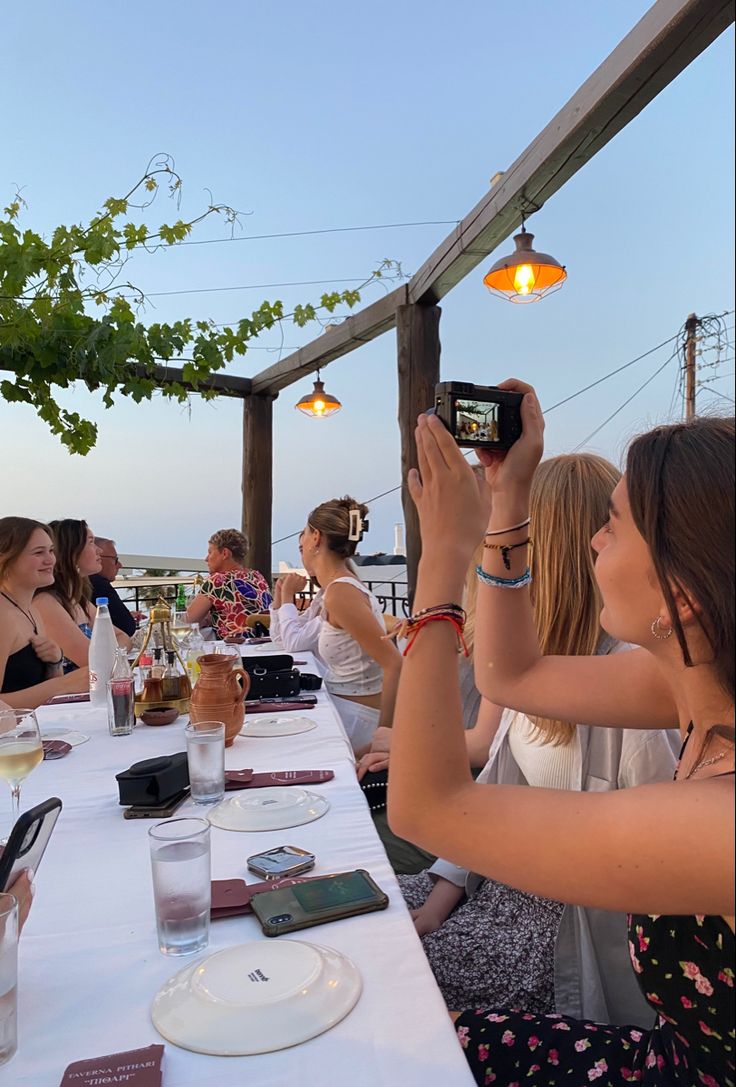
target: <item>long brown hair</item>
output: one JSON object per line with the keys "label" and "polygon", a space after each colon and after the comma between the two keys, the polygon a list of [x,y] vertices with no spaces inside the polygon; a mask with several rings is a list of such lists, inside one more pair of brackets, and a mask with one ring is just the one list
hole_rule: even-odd
{"label": "long brown hair", "polygon": [[92,590],[88,578],[78,572],[78,562],[87,542],[88,526],[84,520],[65,519],[48,522],[55,542],[56,558],[53,585],[40,589],[39,592],[47,591],[54,594],[76,623],[75,609],[78,605],[86,613],[91,601]]}
{"label": "long brown hair", "polygon": [[723,690],[734,700],[736,647],[734,633],[736,622],[734,603],[735,564],[734,559],[734,418],[700,417],[687,422],[658,427],[636,439],[629,448],[626,473],[629,502],[636,527],[646,541],[686,667],[694,666],[678,613],[674,593],[680,592],[690,605],[710,647],[714,671]]}
{"label": "long brown hair", "polygon": [[[599,619],[602,603],[594,576],[594,554],[590,541],[607,519],[610,496],[620,477],[620,472],[604,458],[591,454],[570,454],[549,459],[540,464],[533,478],[530,507],[530,535],[533,541],[530,564],[532,572],[531,598],[541,653],[545,655],[594,655],[603,636]],[[562,744],[570,742],[575,732],[574,723],[532,717],[538,734],[547,742]]]}
{"label": "long brown hair", "polygon": [[14,516],[8,516],[0,519],[0,583],[2,582],[13,563],[17,560],[28,544],[33,533],[37,530],[42,530],[52,539],[52,535],[47,525],[38,521],[26,518]]}

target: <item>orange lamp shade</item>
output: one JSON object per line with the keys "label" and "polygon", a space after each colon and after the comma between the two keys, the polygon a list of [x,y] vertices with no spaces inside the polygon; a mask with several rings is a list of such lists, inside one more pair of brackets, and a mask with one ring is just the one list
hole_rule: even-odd
{"label": "orange lamp shade", "polygon": [[334,414],[341,409],[342,405],[337,398],[325,392],[323,382],[317,378],[314,383],[314,388],[312,392],[302,397],[294,407],[307,415],[318,418],[326,417]]}
{"label": "orange lamp shade", "polygon": [[514,253],[499,260],[494,264],[484,278],[484,282],[491,292],[516,303],[527,303],[535,301],[560,288],[567,277],[566,269],[553,256],[535,251],[532,247],[533,235],[523,229],[514,238],[516,249]]}

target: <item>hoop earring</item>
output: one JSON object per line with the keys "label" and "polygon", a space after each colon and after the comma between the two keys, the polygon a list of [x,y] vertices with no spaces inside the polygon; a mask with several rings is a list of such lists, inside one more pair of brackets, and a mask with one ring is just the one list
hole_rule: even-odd
{"label": "hoop earring", "polygon": [[664,634],[661,630],[661,617],[658,616],[651,624],[651,634],[658,640],[667,640],[672,635],[673,631],[672,625]]}

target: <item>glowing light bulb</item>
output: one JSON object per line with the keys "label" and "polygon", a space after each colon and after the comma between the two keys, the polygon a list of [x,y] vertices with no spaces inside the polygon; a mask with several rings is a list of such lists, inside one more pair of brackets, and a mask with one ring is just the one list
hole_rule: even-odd
{"label": "glowing light bulb", "polygon": [[517,267],[515,273],[513,282],[514,287],[518,294],[527,295],[531,293],[534,287],[536,278],[533,267],[529,264],[524,264]]}
{"label": "glowing light bulb", "polygon": [[316,400],[313,404],[313,409],[316,415],[321,415],[324,413],[326,406],[324,400]]}

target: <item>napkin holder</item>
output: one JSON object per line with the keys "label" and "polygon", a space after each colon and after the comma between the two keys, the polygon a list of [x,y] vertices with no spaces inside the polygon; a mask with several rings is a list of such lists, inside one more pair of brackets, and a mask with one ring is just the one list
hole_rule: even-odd
{"label": "napkin holder", "polygon": [[181,792],[189,783],[188,765],[186,752],[178,752],[171,755],[144,760],[133,765],[128,769],[116,775],[119,789],[119,805],[160,804]]}

